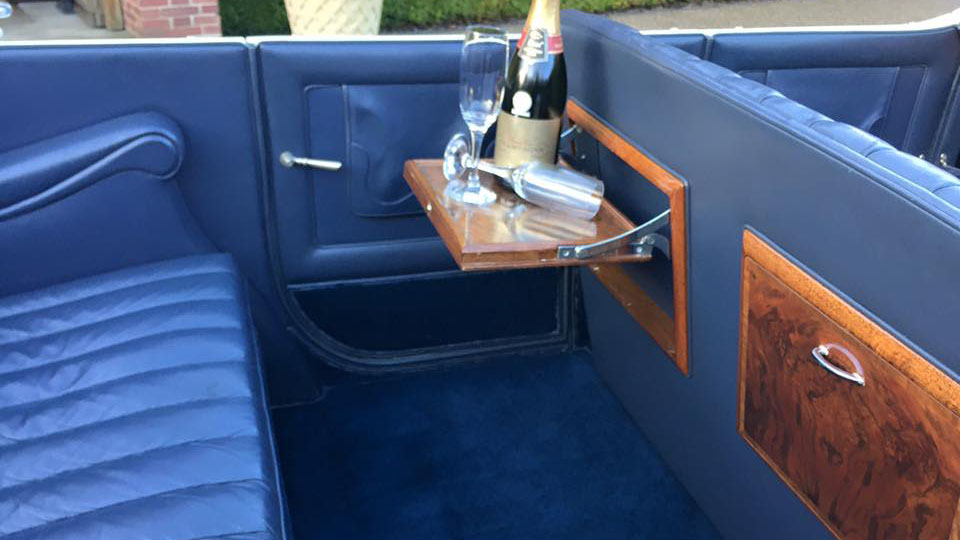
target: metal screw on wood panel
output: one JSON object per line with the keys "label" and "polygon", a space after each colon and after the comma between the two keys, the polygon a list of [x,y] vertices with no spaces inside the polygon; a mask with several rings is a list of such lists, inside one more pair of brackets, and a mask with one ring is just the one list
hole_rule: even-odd
{"label": "metal screw on wood panel", "polygon": [[426,207],[426,211],[429,212],[433,211],[432,210],[432,203],[428,203]]}

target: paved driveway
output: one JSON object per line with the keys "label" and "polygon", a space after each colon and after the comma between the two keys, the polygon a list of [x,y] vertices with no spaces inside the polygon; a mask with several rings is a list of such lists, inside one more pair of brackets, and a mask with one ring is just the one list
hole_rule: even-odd
{"label": "paved driveway", "polygon": [[661,8],[650,10],[635,10],[611,15],[612,18],[640,29],[690,28],[695,29],[738,27],[806,26],[879,24],[912,22],[940,16],[960,8],[960,0],[748,0],[739,2],[710,2],[675,8]]}
{"label": "paved driveway", "polygon": [[56,10],[56,2],[33,2],[21,3],[16,6],[12,19],[0,19],[0,26],[4,33],[4,39],[11,40],[70,39],[104,39],[130,37],[125,31],[116,32],[103,29],[93,28],[85,24],[78,15],[66,15]]}

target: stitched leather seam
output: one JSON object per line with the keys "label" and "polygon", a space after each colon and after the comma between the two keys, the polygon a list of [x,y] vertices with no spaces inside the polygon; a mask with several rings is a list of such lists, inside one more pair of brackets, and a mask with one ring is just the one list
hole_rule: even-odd
{"label": "stitched leather seam", "polygon": [[3,540],[11,540],[33,530],[44,528],[66,521],[86,517],[100,513],[104,511],[111,510],[152,499],[186,492],[198,489],[214,487],[222,487],[245,484],[253,482],[261,484],[266,489],[268,488],[259,477],[244,479],[192,485],[142,496],[114,503],[94,509],[59,518],[10,533]]}
{"label": "stitched leather seam", "polygon": [[89,356],[105,354],[112,350],[135,344],[142,344],[156,338],[168,338],[180,335],[187,337],[196,334],[203,336],[208,333],[223,332],[235,333],[243,329],[241,325],[236,326],[219,326],[183,328],[139,336],[134,338],[116,342],[106,346],[84,351],[80,353],[11,371],[0,372],[0,377],[4,378],[21,376],[26,373],[52,367],[60,367],[76,361],[86,360]]}
{"label": "stitched leather seam", "polygon": [[[228,269],[219,268],[215,270],[205,269],[201,271],[189,273],[179,272],[172,272],[162,277],[133,274],[118,288],[116,283],[104,283],[103,286],[112,285],[109,289],[99,288],[95,285],[89,285],[82,282],[60,284],[36,291],[24,294],[17,294],[0,299],[0,306],[7,304],[10,309],[18,303],[30,304],[30,298],[37,296],[37,292],[49,295],[66,294],[79,287],[87,287],[95,289],[95,291],[69,300],[67,302],[80,301],[101,294],[107,294],[118,290],[129,289],[150,284],[154,282],[179,278],[222,274],[235,275]],[[3,314],[2,318],[64,304],[55,300],[50,300],[55,303],[44,304],[34,307],[27,307],[22,311],[11,312]],[[179,269],[183,270],[197,270],[195,269]]]}
{"label": "stitched leather seam", "polygon": [[[35,315],[39,312],[64,308],[87,301],[104,298],[117,293],[128,292],[153,285],[169,285],[175,282],[220,275],[233,277],[233,273],[226,271],[219,271],[167,277],[136,284],[126,284],[119,288],[103,291],[98,291],[92,294],[77,298],[72,298],[62,302],[28,309],[19,312],[0,315],[0,321],[21,316]],[[228,287],[226,282],[221,286]]]}
{"label": "stitched leather seam", "polygon": [[79,330],[88,329],[97,325],[119,321],[132,316],[140,316],[148,313],[152,311],[159,311],[168,308],[198,304],[203,302],[218,303],[233,303],[236,299],[232,296],[225,296],[223,297],[194,299],[155,305],[150,307],[127,312],[114,316],[50,332],[43,334],[36,334],[28,337],[15,339],[11,341],[4,342],[0,342],[0,350],[15,345],[68,333]]}
{"label": "stitched leather seam", "polygon": [[154,413],[178,412],[179,409],[188,409],[198,405],[210,405],[229,402],[253,401],[252,396],[222,396],[224,397],[196,399],[149,408],[100,421],[82,425],[21,440],[13,440],[14,444],[0,447],[0,454],[15,451],[21,451],[24,446],[29,446],[65,435],[75,435],[80,431],[101,427],[112,424],[124,422]]}
{"label": "stitched leather seam", "polygon": [[228,360],[212,361],[174,366],[135,373],[130,374],[59,394],[46,398],[0,407],[0,415],[16,409],[29,408],[52,401],[56,402],[95,390],[100,390],[121,383],[127,383],[135,380],[149,378],[156,375],[168,375],[179,372],[187,372],[204,368],[227,365],[246,365],[246,358]]}
{"label": "stitched leather seam", "polygon": [[205,439],[196,439],[147,449],[102,461],[88,464],[83,466],[58,472],[49,476],[29,480],[0,488],[0,494],[19,491],[74,475],[89,472],[96,469],[112,465],[166,451],[178,449],[200,444],[225,442],[233,440],[248,439],[261,440],[258,433],[251,434],[222,436]]}

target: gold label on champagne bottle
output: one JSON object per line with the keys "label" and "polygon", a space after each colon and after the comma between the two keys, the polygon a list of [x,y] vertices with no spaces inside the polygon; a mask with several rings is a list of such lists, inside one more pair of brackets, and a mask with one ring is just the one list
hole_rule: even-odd
{"label": "gold label on champagne bottle", "polygon": [[555,163],[559,135],[562,119],[549,119],[543,120],[523,118],[502,112],[499,117],[496,140],[495,161],[498,166],[514,168],[534,161],[551,164]]}

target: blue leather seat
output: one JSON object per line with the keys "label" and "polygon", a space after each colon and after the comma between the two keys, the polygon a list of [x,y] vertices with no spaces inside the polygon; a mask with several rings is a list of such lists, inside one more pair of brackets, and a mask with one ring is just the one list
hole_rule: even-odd
{"label": "blue leather seat", "polygon": [[201,539],[264,540],[284,538],[283,510],[261,379],[251,327],[231,258],[216,255],[194,257],[129,269],[0,300],[0,539]]}

